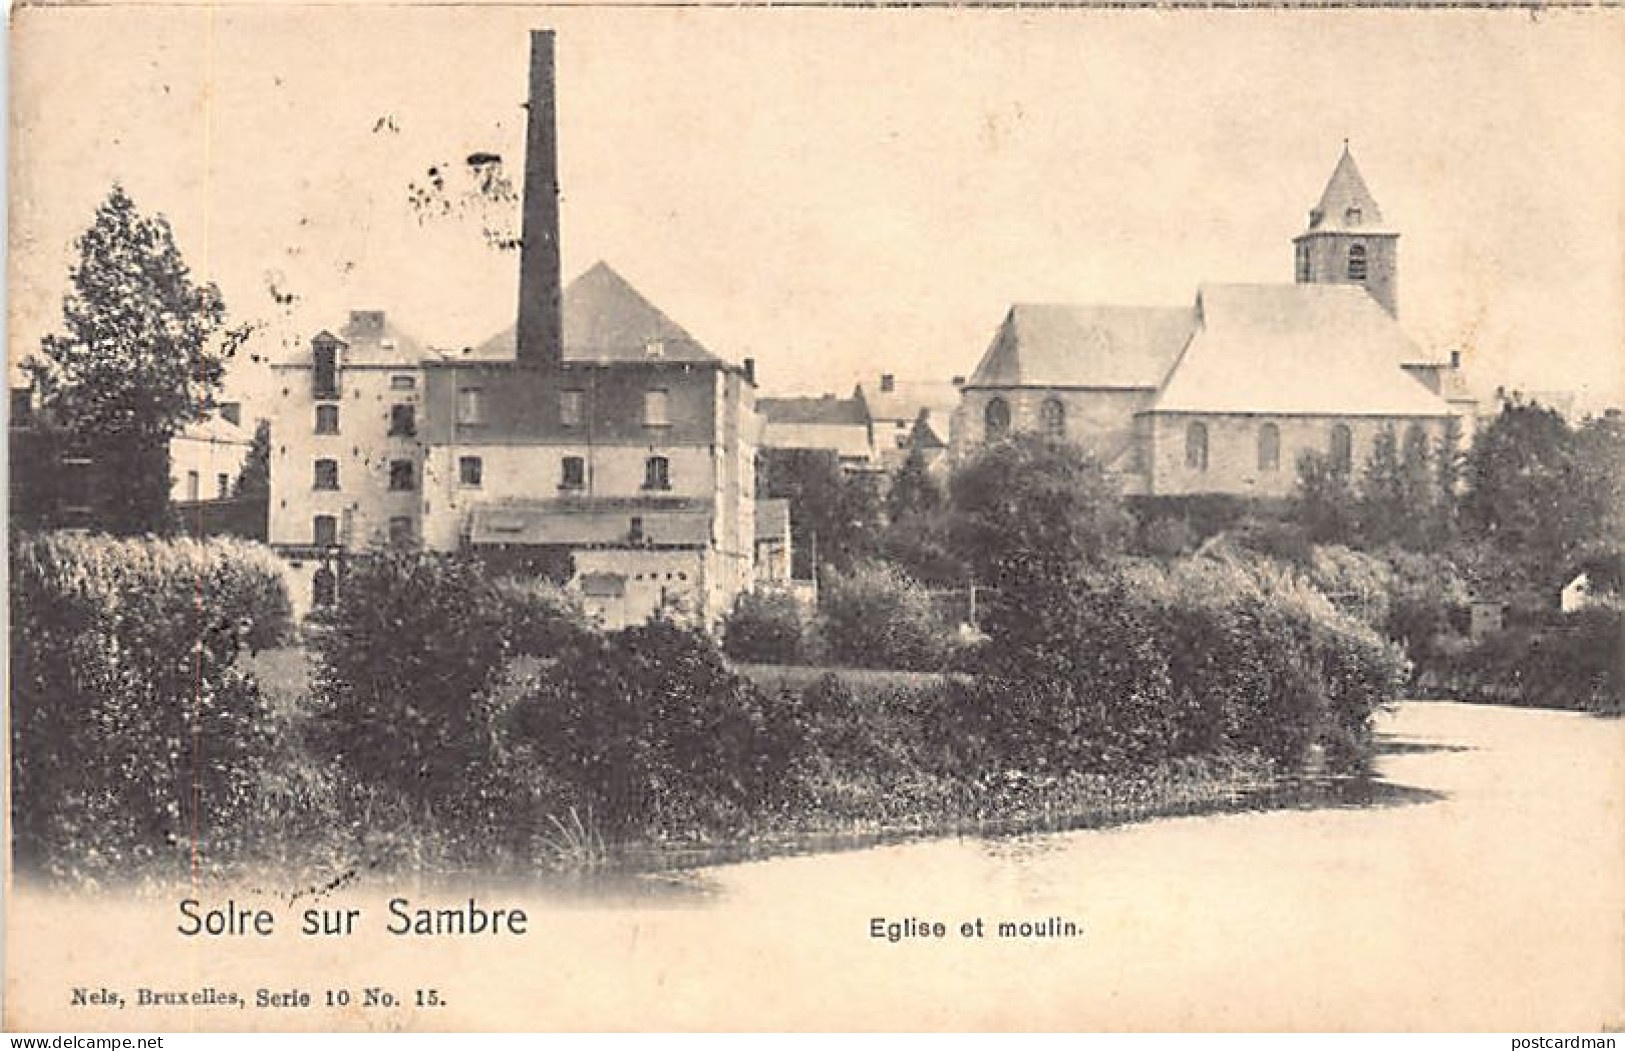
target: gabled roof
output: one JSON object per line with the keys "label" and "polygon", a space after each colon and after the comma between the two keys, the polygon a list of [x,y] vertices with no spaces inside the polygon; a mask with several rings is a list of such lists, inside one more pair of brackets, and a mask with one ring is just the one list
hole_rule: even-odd
{"label": "gabled roof", "polygon": [[858,398],[838,398],[832,395],[809,397],[759,397],[756,402],[757,411],[768,425],[783,424],[867,427],[869,416],[863,401]]}
{"label": "gabled roof", "polygon": [[1158,412],[1247,413],[1321,415],[1448,416],[1449,406],[1401,368],[1405,362],[1421,360],[1421,353],[1392,317],[1360,285],[1307,283],[1275,285],[1203,285],[1196,301],[1202,323],[1149,411]]}
{"label": "gabled roof", "polygon": [[864,400],[871,418],[915,421],[922,409],[949,416],[958,405],[960,397],[959,387],[950,382],[893,380],[890,391],[881,383],[870,386],[859,384],[853,395]]}
{"label": "gabled roof", "polygon": [[[607,264],[600,261],[569,284],[563,294],[564,361],[603,364],[660,361],[722,363],[719,359],[639,293]],[[510,326],[467,352],[447,355],[458,360],[513,360],[516,355],[516,326]]]}
{"label": "gabled roof", "polygon": [[1193,332],[1197,321],[1191,308],[1018,304],[1012,307],[966,388],[1031,386],[1154,389],[1159,387]]}
{"label": "gabled roof", "polygon": [[1310,211],[1309,232],[1337,232],[1374,234],[1391,232],[1384,229],[1382,214],[1345,143],[1344,150],[1325,188],[1318,204]]}

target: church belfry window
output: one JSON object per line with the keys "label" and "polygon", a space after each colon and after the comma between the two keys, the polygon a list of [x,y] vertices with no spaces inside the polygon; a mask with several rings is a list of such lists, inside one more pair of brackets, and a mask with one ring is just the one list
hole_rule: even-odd
{"label": "church belfry window", "polygon": [[1009,431],[1011,419],[1010,409],[1008,404],[1003,398],[995,397],[988,402],[984,411],[984,420],[987,438],[992,441],[1002,437]]}
{"label": "church belfry window", "polygon": [[1311,279],[1309,244],[1300,242],[1297,246],[1296,253],[1296,279],[1298,283],[1308,283]]}
{"label": "church belfry window", "polygon": [[1348,279],[1352,281],[1366,281],[1368,271],[1366,250],[1364,245],[1356,244],[1349,247],[1347,261],[1347,271]]}

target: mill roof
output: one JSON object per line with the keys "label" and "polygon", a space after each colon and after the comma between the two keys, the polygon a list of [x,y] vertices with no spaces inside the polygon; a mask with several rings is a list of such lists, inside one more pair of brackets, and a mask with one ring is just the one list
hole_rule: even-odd
{"label": "mill roof", "polygon": [[[641,363],[664,361],[721,364],[720,360],[642,295],[607,263],[599,261],[569,284],[563,294],[564,361],[594,364]],[[516,325],[511,325],[465,353],[449,354],[452,359],[477,360],[513,360],[516,355]]]}

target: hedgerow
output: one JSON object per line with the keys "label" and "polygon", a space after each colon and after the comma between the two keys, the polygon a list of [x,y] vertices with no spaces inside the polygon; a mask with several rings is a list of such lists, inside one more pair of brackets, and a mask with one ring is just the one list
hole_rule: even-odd
{"label": "hedgerow", "polygon": [[288,630],[288,598],[270,553],[240,540],[162,541],[55,534],[13,537],[11,555],[12,804],[17,860],[24,867],[90,881],[145,870],[183,872],[196,860],[211,862],[242,852],[242,825],[255,803],[255,787],[274,750],[270,713],[256,683],[236,666],[239,650],[280,638]]}

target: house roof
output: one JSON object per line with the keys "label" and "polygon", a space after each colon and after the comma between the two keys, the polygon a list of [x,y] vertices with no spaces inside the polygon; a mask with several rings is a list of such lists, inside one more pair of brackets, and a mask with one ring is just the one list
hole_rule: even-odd
{"label": "house roof", "polygon": [[189,423],[175,435],[182,440],[248,445],[252,444],[253,437],[250,431],[218,415],[214,415]]}
{"label": "house roof", "polygon": [[[601,260],[570,283],[563,293],[563,317],[564,361],[605,364],[659,361],[718,363],[722,361],[645,298],[606,263]],[[446,355],[458,360],[513,360],[516,355],[516,326],[511,325],[467,352]],[[658,353],[651,353],[651,345],[658,346]]]}
{"label": "house roof", "polygon": [[828,394],[814,397],[763,397],[756,400],[757,411],[768,425],[787,424],[836,426],[843,425],[866,427],[869,422],[869,415],[863,400],[859,398],[841,398]]}
{"label": "house roof", "polygon": [[894,380],[889,391],[880,382],[872,386],[858,385],[853,395],[863,399],[871,418],[914,422],[922,409],[948,416],[956,409],[960,399],[959,388],[951,382]]}
{"label": "house roof", "polygon": [[1445,416],[1450,406],[1402,369],[1402,363],[1420,360],[1422,354],[1397,323],[1360,285],[1311,283],[1278,285],[1203,285],[1197,301],[1201,324],[1151,408],[1152,412],[1247,413],[1325,415]]}
{"label": "house roof", "polygon": [[1381,212],[1345,143],[1344,150],[1316,206],[1311,210],[1308,232],[1383,234],[1394,232],[1385,229]]}
{"label": "house roof", "polygon": [[756,541],[779,540],[788,540],[790,536],[790,511],[788,499],[772,498],[755,500],[755,537]]}
{"label": "house roof", "polygon": [[1019,386],[1154,389],[1160,386],[1197,324],[1192,308],[1019,304],[1013,305],[966,387],[1014,387]]}

